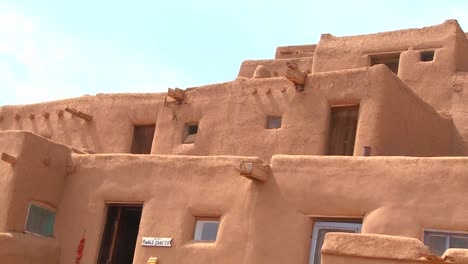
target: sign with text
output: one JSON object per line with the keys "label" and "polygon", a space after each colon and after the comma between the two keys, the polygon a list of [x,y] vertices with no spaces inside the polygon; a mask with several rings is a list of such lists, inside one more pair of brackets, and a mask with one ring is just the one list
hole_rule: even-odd
{"label": "sign with text", "polygon": [[142,246],[161,247],[169,247],[173,246],[171,244],[172,238],[156,237],[143,237],[142,240]]}

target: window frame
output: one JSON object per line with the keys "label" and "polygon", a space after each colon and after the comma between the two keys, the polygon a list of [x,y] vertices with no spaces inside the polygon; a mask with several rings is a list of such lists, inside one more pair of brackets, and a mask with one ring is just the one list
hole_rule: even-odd
{"label": "window frame", "polygon": [[[193,236],[192,240],[197,242],[206,243],[215,243],[218,239],[218,235],[221,222],[221,218],[219,217],[197,217],[196,216],[195,221]],[[200,225],[197,225],[201,222],[210,223],[216,222],[218,225],[216,233],[216,236],[214,240],[206,240],[202,239],[203,227],[200,232],[197,232],[197,227]],[[199,239],[197,239],[197,234],[199,234]]]}
{"label": "window frame", "polygon": [[345,220],[336,219],[330,220],[325,219],[323,220],[318,220],[314,221],[314,225],[311,238],[311,244],[310,251],[309,264],[315,264],[315,256],[319,231],[320,229],[327,228],[341,229],[344,230],[356,229],[356,233],[361,233],[362,229],[362,221],[358,221],[358,219],[354,220],[355,219]]}
{"label": "window frame", "polygon": [[[451,239],[449,238],[456,236],[460,236],[464,237],[468,239],[468,231],[456,230],[447,230],[439,229],[425,228],[427,229],[423,229],[422,237],[422,241],[425,245],[429,247],[428,243],[429,235],[430,234],[434,234],[438,235],[445,236],[446,240],[446,246],[445,251],[450,248]],[[435,252],[431,252],[434,253],[435,255]]]}
{"label": "window frame", "polygon": [[[281,129],[282,127],[282,115],[268,115],[266,119],[266,123],[265,127],[266,129],[270,129],[274,130]],[[274,122],[278,122],[276,121],[279,120],[279,127],[270,127],[270,121]]]}
{"label": "window frame", "polygon": [[[34,200],[30,200],[28,204],[26,217],[24,225],[24,233],[29,234],[45,237],[54,237],[55,229],[56,209],[56,208],[49,204],[42,202]],[[42,209],[44,209],[53,213],[53,217],[54,217],[52,225],[52,231],[50,235],[46,235],[34,232],[27,229],[28,227],[28,222],[31,210],[31,209],[32,204],[33,205]]]}

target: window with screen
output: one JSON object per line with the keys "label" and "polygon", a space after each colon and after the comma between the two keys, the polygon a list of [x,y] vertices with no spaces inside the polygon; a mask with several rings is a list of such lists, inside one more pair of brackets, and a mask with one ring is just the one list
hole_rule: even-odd
{"label": "window with screen", "polygon": [[424,242],[429,248],[432,253],[437,255],[442,256],[448,248],[468,248],[468,233],[447,232],[439,231],[426,230],[424,233]]}
{"label": "window with screen", "polygon": [[194,240],[201,241],[207,241],[212,242],[216,241],[218,231],[219,227],[219,218],[201,218],[196,220],[195,230],[194,235]]}
{"label": "window with screen", "polygon": [[27,217],[25,231],[31,233],[49,237],[53,237],[53,233],[55,218],[55,210],[49,206],[40,203],[34,202],[30,202]]}
{"label": "window with screen", "polygon": [[360,233],[362,224],[357,222],[320,221],[315,221],[314,226],[311,244],[310,257],[309,264],[321,264],[321,249],[323,245],[326,233],[336,232],[355,233]]}

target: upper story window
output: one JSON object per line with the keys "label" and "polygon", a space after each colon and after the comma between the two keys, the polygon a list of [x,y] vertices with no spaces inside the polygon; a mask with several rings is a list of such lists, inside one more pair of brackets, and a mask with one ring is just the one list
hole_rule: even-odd
{"label": "upper story window", "polygon": [[152,145],[155,131],[155,124],[151,124],[149,125],[135,125],[133,131],[132,143],[130,152],[133,154],[150,154],[151,152]]}
{"label": "upper story window", "polygon": [[433,50],[431,51],[421,51],[420,54],[420,61],[425,62],[433,61],[434,59],[434,52]]}
{"label": "upper story window", "polygon": [[194,143],[196,140],[196,136],[198,132],[198,123],[188,123],[185,125],[184,134],[184,138],[183,143],[186,144]]}
{"label": "upper story window", "polygon": [[309,264],[321,264],[321,249],[323,245],[326,233],[336,232],[353,233],[360,233],[362,225],[360,222],[343,222],[338,220],[336,221],[315,221],[314,226],[312,237]]}
{"label": "upper story window", "polygon": [[428,246],[431,252],[437,255],[442,256],[448,248],[468,248],[468,233],[447,232],[441,231],[426,230],[424,233],[424,244]]}
{"label": "upper story window", "polygon": [[52,237],[54,228],[55,216],[55,209],[45,204],[31,201],[29,205],[26,223],[25,231],[43,236]]}
{"label": "upper story window", "polygon": [[370,58],[370,66],[373,66],[379,64],[383,64],[387,66],[393,73],[398,74],[400,55],[400,53],[390,53],[388,54],[381,54],[371,55]]}
{"label": "upper story window", "polygon": [[205,241],[212,242],[216,241],[218,231],[219,227],[219,218],[197,218],[196,223],[194,235],[194,240],[201,241]]}
{"label": "upper story window", "polygon": [[267,119],[267,123],[266,128],[269,129],[276,129],[281,128],[282,122],[282,117],[280,116],[268,116]]}

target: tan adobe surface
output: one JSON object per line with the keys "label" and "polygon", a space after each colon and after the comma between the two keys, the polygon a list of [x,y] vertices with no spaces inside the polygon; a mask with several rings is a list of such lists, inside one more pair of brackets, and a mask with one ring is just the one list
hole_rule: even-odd
{"label": "tan adobe surface", "polygon": [[[0,263],[75,263],[80,238],[86,237],[81,263],[97,263],[111,204],[139,204],[143,206],[132,263],[146,263],[152,257],[157,257],[159,263],[234,263],[238,264],[309,263],[314,223],[323,220],[362,222],[362,234],[327,233],[322,252],[322,264],[361,263],[468,263],[468,250],[448,249],[444,256],[435,256],[423,243],[426,229],[468,233],[468,175],[466,171],[468,164],[468,97],[463,94],[468,82],[468,40],[455,19],[442,24],[420,29],[410,29],[359,36],[341,37],[323,34],[318,44],[278,47],[275,59],[243,61],[236,79],[229,82],[152,94],[101,94],[38,104],[0,107],[0,167]],[[334,108],[359,107],[354,138],[346,138],[344,144],[352,144],[352,153],[328,156],[333,134]],[[25,232],[30,202],[42,203],[55,212],[53,236],[47,237]],[[193,240],[196,219],[214,217],[220,220],[216,241],[210,243]],[[150,155],[131,154],[137,125],[154,125],[154,136],[150,143]],[[172,238],[171,247],[141,246],[143,237]],[[391,66],[372,63],[386,59],[399,54],[397,71],[392,73]],[[281,117],[279,128],[269,128],[269,117]],[[423,52],[434,52],[432,61],[420,61]]]}

